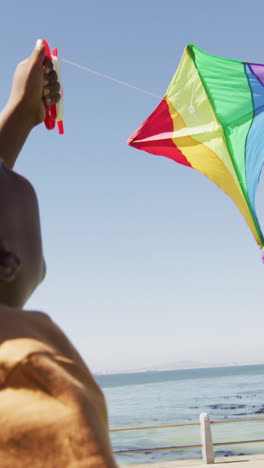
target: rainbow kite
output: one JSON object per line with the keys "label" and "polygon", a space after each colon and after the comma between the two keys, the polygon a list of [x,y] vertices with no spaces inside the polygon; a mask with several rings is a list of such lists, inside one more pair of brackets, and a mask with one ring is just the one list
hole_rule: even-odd
{"label": "rainbow kite", "polygon": [[232,198],[249,226],[259,246],[264,247],[264,239],[255,209],[255,195],[264,159],[264,65],[249,63],[221,58],[205,53],[193,45],[188,45],[185,50],[181,62],[163,99],[157,108],[128,141],[129,145],[156,155],[168,157],[184,165],[192,167],[207,176]]}

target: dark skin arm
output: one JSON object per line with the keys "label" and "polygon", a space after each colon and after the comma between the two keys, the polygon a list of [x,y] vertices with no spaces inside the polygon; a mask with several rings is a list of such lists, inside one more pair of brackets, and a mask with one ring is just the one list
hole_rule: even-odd
{"label": "dark skin arm", "polygon": [[6,166],[12,169],[19,154],[31,130],[45,119],[45,104],[49,106],[58,102],[60,98],[60,85],[58,82],[56,73],[53,69],[52,63],[49,59],[45,58],[45,46],[42,40],[38,40],[35,49],[30,57],[19,64],[14,75],[12,87],[9,99],[4,109],[0,114],[0,156]]}
{"label": "dark skin arm", "polygon": [[0,157],[5,162],[0,164],[0,364],[0,459],[5,461],[5,467],[56,467],[117,468],[112,452],[108,431],[107,412],[104,397],[82,359],[62,331],[44,314],[23,311],[22,307],[43,278],[45,270],[42,249],[38,205],[34,189],[27,180],[12,170],[19,153],[31,129],[45,119],[45,104],[49,105],[57,102],[59,98],[59,84],[51,63],[47,60],[43,68],[45,53],[44,44],[40,43],[29,59],[18,65],[14,78],[9,101],[0,116]]}
{"label": "dark skin arm", "polygon": [[58,102],[60,98],[60,85],[51,61],[45,57],[45,45],[41,39],[37,43],[32,55],[17,66],[14,76],[10,96],[6,105],[0,115],[0,252],[0,303],[12,306],[22,306],[45,275],[45,265],[42,252],[38,205],[34,190],[28,181],[11,170],[31,130],[45,119],[46,112],[45,105],[49,106]]}

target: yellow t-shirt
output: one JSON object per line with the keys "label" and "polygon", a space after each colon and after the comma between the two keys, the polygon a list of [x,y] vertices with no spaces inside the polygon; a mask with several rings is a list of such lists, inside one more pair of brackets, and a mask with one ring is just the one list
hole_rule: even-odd
{"label": "yellow t-shirt", "polygon": [[0,468],[116,468],[109,438],[106,406],[103,394],[84,362],[73,346],[63,333],[47,315],[39,312],[28,312],[0,306]]}

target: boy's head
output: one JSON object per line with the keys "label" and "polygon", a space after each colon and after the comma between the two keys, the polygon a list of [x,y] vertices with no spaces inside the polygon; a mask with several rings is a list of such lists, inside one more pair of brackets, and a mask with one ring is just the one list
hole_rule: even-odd
{"label": "boy's head", "polygon": [[44,277],[45,271],[45,264],[43,259],[39,221],[38,206],[35,193],[30,183],[20,176],[9,169],[1,163],[0,166],[0,304],[4,304],[12,307],[22,307]]}

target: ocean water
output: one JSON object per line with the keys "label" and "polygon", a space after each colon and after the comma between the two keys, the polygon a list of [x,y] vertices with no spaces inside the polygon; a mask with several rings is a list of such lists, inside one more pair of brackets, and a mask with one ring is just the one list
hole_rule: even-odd
{"label": "ocean water", "polygon": [[[237,422],[225,424],[212,424],[212,430],[213,442],[220,442],[256,440],[264,439],[264,417],[264,365],[253,365],[249,366],[234,366],[214,368],[118,374],[95,376],[104,392],[107,402],[111,429],[199,422],[200,413],[206,412],[211,421],[250,418],[259,418],[253,422]],[[201,458],[201,448],[170,450],[166,447],[177,446],[200,444],[200,429],[198,425],[179,428],[171,428],[118,432],[110,432],[114,451],[144,449],[143,453],[123,454],[116,454],[118,464],[125,466],[140,463],[153,463],[183,459]],[[225,456],[264,453],[264,442],[258,443],[219,446],[214,449],[215,456]],[[151,452],[150,448],[164,447],[163,451]]]}

